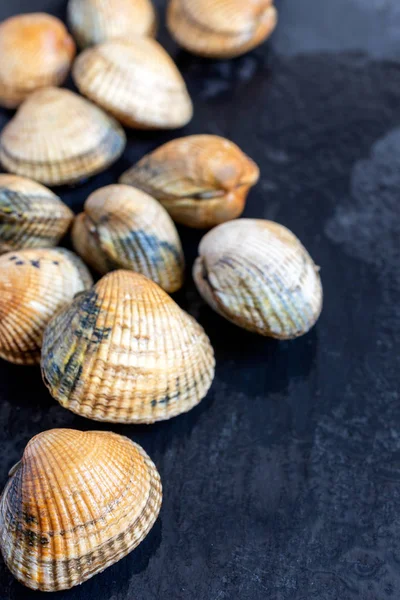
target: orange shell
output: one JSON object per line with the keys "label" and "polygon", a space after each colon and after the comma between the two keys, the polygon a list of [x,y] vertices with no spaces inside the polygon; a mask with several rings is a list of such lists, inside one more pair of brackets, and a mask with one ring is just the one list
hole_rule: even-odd
{"label": "orange shell", "polygon": [[47,249],[30,249],[10,252],[0,256],[0,357],[16,364],[37,364],[40,360],[40,351],[44,329],[57,310],[71,301],[76,294],[90,287],[92,280],[88,271],[80,259],[70,251],[59,248],[49,248]]}
{"label": "orange shell", "polygon": [[230,58],[244,54],[262,43],[274,31],[277,21],[277,12],[271,0],[170,0],[167,13],[167,23],[170,33],[180,45],[190,52],[206,57],[215,58]]}
{"label": "orange shell", "polygon": [[122,175],[120,182],[139,188],[160,201],[176,222],[195,228],[208,228],[238,217],[243,212],[249,189],[259,180],[259,170],[256,164],[240,150],[236,144],[224,138],[213,135],[192,135],[173,140],[161,146],[146,156]]}
{"label": "orange shell", "polygon": [[55,429],[38,434],[26,446],[22,459],[10,472],[10,478],[0,499],[0,546],[6,564],[16,578],[31,589],[46,591],[65,590],[82,583],[124,557],[144,539],[156,520],[161,506],[162,492],[160,478],[155,466],[142,448],[127,438],[116,434],[102,431],[83,432],[65,429]]}
{"label": "orange shell", "polygon": [[32,13],[12,17],[0,23],[0,105],[10,108],[15,108],[30,94],[37,89],[53,85],[61,85],[67,76],[76,51],[74,41],[61,21],[54,16],[43,13]]}

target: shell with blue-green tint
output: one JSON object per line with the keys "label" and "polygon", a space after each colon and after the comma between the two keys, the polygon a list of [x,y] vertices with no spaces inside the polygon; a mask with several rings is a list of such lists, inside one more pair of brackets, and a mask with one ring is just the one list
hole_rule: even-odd
{"label": "shell with blue-green tint", "polygon": [[218,226],[204,236],[199,247],[199,256],[196,260],[193,271],[194,280],[201,295],[215,311],[237,325],[258,334],[279,339],[292,339],[307,333],[314,325],[320,316],[323,300],[323,291],[318,268],[307,251],[295,235],[285,227],[275,222],[259,219],[238,219]]}
{"label": "shell with blue-green tint", "polygon": [[31,180],[17,176],[5,174],[0,174],[0,254],[14,250],[26,248],[40,248],[56,246],[68,229],[74,217],[73,212],[52,192],[47,188]]}
{"label": "shell with blue-green tint", "polygon": [[156,284],[140,274],[124,270],[118,270],[106,275],[90,290],[80,295],[51,320],[44,333],[41,367],[44,381],[53,397],[64,407],[84,417],[100,421],[127,423],[149,423],[170,418],[188,411],[199,403],[209,390],[214,376],[214,353],[207,335],[199,324],[185,312]]}
{"label": "shell with blue-green tint", "polygon": [[184,258],[181,243],[175,225],[165,209],[155,200],[147,194],[130,186],[120,185],[111,185],[95,191],[87,200],[84,207],[84,212],[77,217],[73,227],[72,236],[75,249],[92,268],[103,274],[119,268],[132,270],[144,275],[158,284],[166,291],[170,293],[177,291],[183,285],[184,271]]}

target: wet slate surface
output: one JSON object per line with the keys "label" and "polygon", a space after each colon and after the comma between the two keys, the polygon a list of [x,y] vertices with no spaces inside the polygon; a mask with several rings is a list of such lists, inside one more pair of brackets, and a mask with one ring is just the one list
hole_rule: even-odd
{"label": "wet slate surface", "polygon": [[[114,168],[79,187],[59,191],[77,212],[90,191],[112,182],[134,161],[159,144],[180,134],[211,132],[232,138],[259,163],[262,173],[260,184],[250,195],[245,215],[275,219],[294,230],[321,268],[325,294],[324,312],[311,334],[287,344],[261,339],[235,328],[211,312],[199,298],[190,277],[176,300],[204,324],[215,346],[218,367],[210,395],[191,413],[151,427],[112,427],[142,444],[158,465],[166,489],[161,516],[145,542],[127,558],[80,587],[57,595],[69,600],[181,599],[188,600],[382,600],[400,598],[400,439],[399,366],[400,310],[400,10],[397,0],[338,0],[334,4],[313,0],[279,0],[280,25],[269,44],[244,57],[230,62],[203,61],[179,51],[163,29],[159,38],[177,59],[195,101],[195,119],[185,130],[172,133],[130,134],[129,148]],[[38,369],[24,369],[0,363],[1,486],[32,435],[51,427],[99,428],[98,424],[73,416],[55,403],[42,385]],[[48,10],[62,17],[66,3],[56,0],[0,1],[0,18],[24,10]],[[39,597],[18,584],[0,563],[0,600],[18,600]],[[181,229],[189,266],[194,259],[201,233]],[[10,115],[0,112],[2,125]]]}

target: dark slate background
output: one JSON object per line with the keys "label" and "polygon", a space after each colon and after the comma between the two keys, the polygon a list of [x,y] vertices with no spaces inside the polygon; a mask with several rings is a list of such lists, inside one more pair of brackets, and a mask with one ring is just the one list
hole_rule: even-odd
{"label": "dark slate background", "polygon": [[[281,22],[270,42],[247,56],[231,61],[205,61],[178,50],[163,28],[159,38],[176,59],[194,99],[195,116],[188,128],[172,133],[131,133],[128,149],[114,168],[79,187],[60,190],[61,195],[77,212],[90,191],[113,182],[131,164],[157,145],[181,134],[210,132],[232,138],[260,164],[261,182],[250,194],[245,216],[272,218],[297,233],[321,268],[325,297],[324,311],[314,331],[299,340],[282,343],[261,339],[238,329],[216,316],[199,298],[188,271],[187,284],[176,300],[204,325],[214,345],[218,364],[214,384],[207,398],[189,414],[150,427],[127,426],[111,427],[144,445],[161,472],[165,493],[160,519],[144,543],[128,557],[80,587],[57,595],[67,600],[314,600],[397,600],[400,596],[400,442],[399,363],[400,311],[400,5],[398,0],[277,0]],[[0,364],[1,433],[1,486],[29,439],[38,432],[52,427],[102,428],[63,409],[47,394],[38,369]],[[64,0],[0,0],[0,18],[22,11],[46,10],[64,17]],[[20,586],[0,563],[0,600],[24,600],[40,596]],[[181,229],[189,266],[194,259],[201,233]],[[11,113],[0,112],[2,125]],[[160,18],[163,23],[163,2],[159,1]]]}

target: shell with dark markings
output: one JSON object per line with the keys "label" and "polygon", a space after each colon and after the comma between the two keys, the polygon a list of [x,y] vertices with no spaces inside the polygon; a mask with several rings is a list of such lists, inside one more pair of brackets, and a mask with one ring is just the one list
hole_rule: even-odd
{"label": "shell with dark markings", "polygon": [[92,280],[86,267],[78,257],[66,249],[31,249],[9,252],[0,256],[0,357],[11,362],[19,364],[36,364],[40,362],[40,351],[44,329],[57,310],[70,302],[76,294],[90,287]]}
{"label": "shell with dark markings", "polygon": [[0,174],[0,254],[14,250],[25,248],[56,246],[59,241],[65,234],[73,220],[74,214],[55,194],[45,187],[31,180],[12,175]]}
{"label": "shell with dark markings", "polygon": [[277,12],[273,4],[273,0],[226,0],[222,1],[208,0],[170,0],[167,13],[167,25],[170,32],[178,44],[190,52],[201,56],[213,58],[231,58],[245,53],[259,45],[270,36],[276,26],[277,20]]}
{"label": "shell with dark markings", "polygon": [[6,170],[41,182],[47,185],[59,185],[77,182],[93,175],[105,169],[119,158],[125,148],[126,140],[124,132],[117,122],[91,103],[69,90],[54,88],[46,88],[32,94],[21,106],[15,116],[4,128],[0,137],[0,161]]}
{"label": "shell with dark markings", "polygon": [[137,187],[160,201],[176,222],[195,228],[208,228],[237,217],[243,212],[249,189],[259,180],[259,170],[256,164],[240,150],[238,146],[226,139],[212,135],[193,135],[170,141],[146,156],[122,175],[120,182]]}
{"label": "shell with dark markings", "polygon": [[101,421],[128,423],[149,423],[170,418],[192,409],[207,393],[214,375],[214,354],[208,338],[201,326],[178,306],[160,287],[142,275],[129,271],[115,271],[102,278],[91,290],[75,299],[70,306],[59,312],[46,328],[41,361],[43,378],[53,397],[64,407],[82,416]]}
{"label": "shell with dark markings", "polygon": [[132,187],[123,185],[110,185],[96,191],[87,200],[84,207],[84,212],[77,217],[72,233],[74,248],[91,267],[103,274],[118,268],[129,269],[141,273],[156,282],[166,291],[170,293],[177,291],[183,285],[184,271],[184,259],[180,239],[173,222],[163,207],[155,200],[143,192]]}
{"label": "shell with dark markings", "polygon": [[37,89],[52,85],[56,86],[62,84],[67,76],[76,51],[74,42],[64,25],[60,20],[51,15],[43,13],[34,13],[30,14],[17,15],[3,21],[0,25],[0,105],[9,108],[15,108]]}
{"label": "shell with dark markings", "polygon": [[194,266],[193,275],[200,294],[217,312],[237,325],[255,333],[280,339],[291,339],[307,333],[318,319],[322,308],[322,287],[317,268],[306,250],[294,234],[284,227],[271,221],[251,219],[240,219],[219,226],[207,234],[202,240],[199,247],[199,255]]}
{"label": "shell with dark markings", "polygon": [[113,40],[85,50],[77,59],[73,68],[73,78],[80,92],[115,117],[125,126],[141,129],[171,129],[185,126],[192,119],[193,107],[185,83],[174,62],[161,45],[153,39],[137,37],[131,40]]}
{"label": "shell with dark markings", "polygon": [[130,39],[134,36],[154,36],[156,32],[156,13],[151,0],[69,0],[68,7],[68,21],[72,32],[80,47],[85,47],[101,43],[108,40],[118,38],[125,38]]}
{"label": "shell with dark markings", "polygon": [[86,432],[64,429],[55,429],[38,434],[26,446],[22,459],[10,472],[10,476],[0,500],[0,547],[5,561],[12,574],[24,585],[34,590],[49,591],[65,590],[82,583],[124,557],[144,540],[157,518],[162,500],[161,482],[156,467],[142,448],[127,438],[113,433],[94,431]]}

